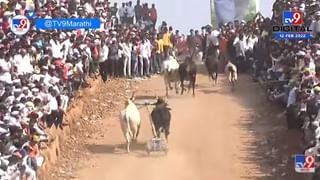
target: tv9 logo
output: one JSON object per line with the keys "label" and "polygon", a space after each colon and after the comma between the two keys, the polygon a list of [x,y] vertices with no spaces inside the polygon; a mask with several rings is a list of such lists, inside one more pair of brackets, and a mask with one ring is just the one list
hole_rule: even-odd
{"label": "tv9 logo", "polygon": [[300,11],[284,11],[283,14],[283,25],[302,25],[303,21],[303,13]]}
{"label": "tv9 logo", "polygon": [[316,161],[315,157],[310,155],[307,156],[303,155],[296,155],[295,158],[295,168],[296,172],[301,173],[314,173],[315,171],[315,165]]}
{"label": "tv9 logo", "polygon": [[15,16],[11,19],[10,24],[10,28],[13,33],[17,35],[23,35],[27,33],[29,31],[30,27],[30,22],[27,17],[20,15],[16,15],[18,16]]}

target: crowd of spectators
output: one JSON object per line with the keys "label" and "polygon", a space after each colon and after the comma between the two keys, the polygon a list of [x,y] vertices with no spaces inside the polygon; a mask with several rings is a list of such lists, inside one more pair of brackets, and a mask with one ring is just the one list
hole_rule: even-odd
{"label": "crowd of spectators", "polygon": [[[273,16],[269,18],[257,13],[253,20],[247,21],[235,21],[224,24],[220,24],[218,33],[211,32],[205,31],[207,27],[202,27],[202,34],[198,31],[190,30],[187,40],[189,48],[196,46],[202,48],[205,54],[210,46],[219,46],[219,57],[222,68],[229,60],[236,65],[240,73],[251,73],[254,81],[258,81],[267,88],[268,92],[269,100],[280,103],[286,108],[287,124],[288,129],[297,129],[302,131],[301,147],[305,149],[307,154],[318,155],[320,151],[320,128],[319,124],[320,120],[320,83],[319,79],[320,71],[320,1],[316,0],[276,0],[273,5]],[[282,25],[283,21],[283,11],[301,11],[303,14],[303,25],[308,26],[311,31],[312,38],[308,40],[304,39],[277,39],[275,34],[272,30],[272,26],[277,25]]]}
{"label": "crowd of spectators", "polygon": [[[318,106],[317,102],[311,105],[306,105],[309,101],[319,98],[320,88],[317,77],[320,72],[320,47],[319,43],[320,23],[320,11],[319,0],[302,0],[298,1],[278,0],[274,3],[273,18],[264,18],[259,12],[253,21],[237,21],[221,25],[219,31],[210,31],[211,27],[203,27],[199,30],[191,30],[187,37],[163,22],[157,29],[157,11],[155,5],[141,4],[139,0],[134,6],[132,2],[122,3],[119,8],[117,3],[111,4],[106,0],[87,1],[83,0],[60,0],[56,1],[46,0],[13,0],[11,1],[0,1],[1,28],[0,33],[0,147],[0,177],[4,178],[23,175],[35,178],[37,169],[41,166],[45,158],[40,155],[38,146],[40,142],[48,142],[47,129],[54,125],[58,128],[62,128],[69,123],[62,121],[70,102],[74,100],[79,89],[90,86],[89,77],[96,79],[100,76],[103,82],[107,83],[108,78],[147,78],[162,71],[161,62],[173,47],[181,54],[197,46],[206,54],[209,45],[218,46],[219,50],[220,60],[223,64],[230,60],[237,65],[240,72],[252,72],[254,78],[268,80],[270,87],[271,100],[281,100],[287,105],[288,123],[288,128],[301,128],[304,124],[305,136],[309,146],[317,144],[320,134],[315,133],[320,129],[317,115],[306,107]],[[36,18],[84,18],[99,17],[102,23],[100,29],[93,30],[47,31],[37,30],[33,24],[28,33],[21,38],[10,32],[9,19],[16,15],[25,15],[29,11],[36,11]],[[309,40],[276,40],[272,30],[272,25],[282,24],[282,11],[299,9],[304,12],[304,23],[313,30],[313,38]],[[291,115],[297,106],[299,110],[296,118]],[[300,123],[302,119],[312,123]]]}
{"label": "crowd of spectators", "polygon": [[[1,25],[0,36],[0,150],[0,179],[14,179],[24,175],[31,179],[35,178],[37,170],[46,159],[39,154],[39,143],[47,143],[50,139],[46,132],[52,126],[63,129],[69,123],[63,121],[68,106],[74,99],[79,89],[90,86],[89,78],[96,79],[100,77],[106,83],[109,78],[146,78],[161,72],[161,63],[167,50],[175,45],[183,46],[184,42],[178,31],[173,36],[173,29],[163,22],[159,28],[155,28],[157,21],[157,10],[153,3],[150,8],[147,3],[140,5],[139,0],[133,7],[132,2],[124,3],[119,8],[116,2],[112,5],[106,0],[25,0],[12,0],[8,1],[0,1],[0,21]],[[36,14],[35,18],[100,18],[102,23],[100,29],[90,30],[37,30],[34,25],[34,20],[30,18],[31,27],[28,33],[22,36],[17,36],[10,31],[9,20],[16,15],[24,15],[33,10]]]}
{"label": "crowd of spectators", "polygon": [[[320,130],[319,122],[320,84],[319,80],[320,70],[320,3],[316,0],[302,0],[298,1],[290,0],[276,0],[273,6],[273,14],[272,18],[265,18],[258,13],[254,21],[244,22],[236,22],[234,27],[230,28],[231,24],[222,27],[222,36],[220,39],[220,49],[222,59],[229,58],[236,64],[241,72],[247,72],[248,70],[252,73],[254,80],[258,80],[268,87],[269,100],[280,103],[286,108],[287,124],[288,129],[295,129],[302,130],[303,139],[301,145],[309,154],[317,155],[319,146]],[[272,25],[282,25],[282,13],[287,10],[292,11],[300,10],[303,14],[303,24],[312,30],[312,38],[308,40],[302,39],[292,39],[280,40],[275,38],[275,34],[272,30]]]}
{"label": "crowd of spectators", "polygon": [[[319,83],[320,68],[320,5],[319,1],[313,0],[308,1],[276,1],[274,5],[274,13],[272,21],[279,24],[281,23],[281,11],[286,10],[299,10],[303,12],[303,21],[305,26],[309,26],[312,31],[312,38],[308,40],[282,41],[278,43],[270,40],[270,51],[268,67],[265,71],[267,81],[276,82],[274,83],[269,83],[270,99],[273,101],[279,101],[286,106],[287,125],[288,129],[295,129],[302,130],[303,137],[301,142],[302,148],[306,149],[306,154],[318,155],[319,153],[320,128],[319,124],[320,120],[319,112],[320,106],[320,81]],[[265,37],[267,38],[271,36],[270,35]]]}
{"label": "crowd of spectators", "polygon": [[[250,72],[254,80],[259,82],[267,87],[270,101],[278,102],[286,107],[288,129],[297,129],[303,132],[302,145],[304,149],[308,149],[307,153],[318,154],[320,131],[320,114],[318,114],[320,107],[320,84],[319,80],[320,70],[320,2],[316,0],[276,0],[273,5],[273,15],[271,18],[263,17],[259,12],[251,21],[236,21],[224,24],[220,24],[220,29],[216,38],[205,32],[201,34],[197,31],[197,36],[192,29],[187,38],[188,46],[191,47],[196,44],[204,49],[204,54],[210,45],[219,46],[220,64],[224,64],[229,60],[236,65],[240,73]],[[277,25],[282,25],[283,21],[283,11],[301,11],[303,14],[303,25],[308,26],[311,31],[312,38],[308,40],[304,39],[277,39],[275,34],[272,30],[272,26]],[[210,40],[212,44],[207,44]],[[202,30],[207,29],[204,26]]]}

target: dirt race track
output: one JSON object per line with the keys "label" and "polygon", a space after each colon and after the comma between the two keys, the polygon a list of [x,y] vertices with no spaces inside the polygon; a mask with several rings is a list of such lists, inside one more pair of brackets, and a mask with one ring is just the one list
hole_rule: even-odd
{"label": "dirt race track", "polygon": [[[104,136],[87,142],[86,146],[92,155],[86,162],[84,168],[79,169],[75,179],[82,180],[241,180],[303,180],[303,177],[293,171],[294,165],[292,155],[299,153],[299,133],[286,130],[285,126],[284,113],[278,108],[266,101],[263,91],[245,75],[240,75],[235,93],[231,92],[230,88],[226,82],[225,77],[221,76],[217,86],[213,88],[206,75],[199,75],[197,79],[198,86],[195,99],[190,94],[176,95],[173,90],[168,101],[172,111],[171,133],[169,137],[169,151],[167,157],[160,153],[155,153],[148,157],[145,150],[145,142],[152,137],[150,125],[146,108],[141,108],[142,120],[142,126],[139,138],[139,143],[133,146],[130,154],[126,154],[123,146],[124,140],[120,127],[118,118],[108,119],[101,128],[104,132]],[[136,99],[151,98],[157,95],[164,95],[164,90],[162,78],[156,77],[151,80],[137,83]]]}

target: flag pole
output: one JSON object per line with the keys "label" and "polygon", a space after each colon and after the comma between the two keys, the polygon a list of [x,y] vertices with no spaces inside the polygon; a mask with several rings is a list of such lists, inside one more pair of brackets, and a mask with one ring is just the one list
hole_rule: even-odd
{"label": "flag pole", "polygon": [[210,24],[212,24],[213,20],[213,0],[210,0],[210,18],[211,20]]}

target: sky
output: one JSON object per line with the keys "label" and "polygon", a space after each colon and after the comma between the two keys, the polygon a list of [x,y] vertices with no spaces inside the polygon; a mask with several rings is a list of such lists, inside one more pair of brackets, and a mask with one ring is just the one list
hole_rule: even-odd
{"label": "sky", "polygon": [[[160,25],[162,21],[165,21],[175,29],[179,29],[181,33],[187,34],[190,29],[199,29],[203,26],[211,23],[210,6],[210,0],[141,0],[141,3],[148,3],[150,8],[152,3],[155,3],[158,11],[158,25]],[[234,16],[234,13],[239,14],[237,13],[243,14],[243,10],[246,9],[246,4],[248,4],[249,0],[213,0],[221,6],[216,11],[221,18],[227,21]],[[275,0],[256,0],[260,6],[260,10],[264,16],[270,16],[272,13],[272,5]],[[109,0],[112,2],[118,2],[119,6],[122,2],[127,2],[130,0]],[[135,6],[137,0],[131,0]],[[238,11],[235,11],[233,5],[236,4],[235,8]]]}
{"label": "sky", "polygon": [[271,19],[272,15],[272,12],[273,4],[275,0],[259,0],[257,1],[258,3],[259,9],[258,9],[261,13],[262,15],[266,17],[270,17]]}
{"label": "sky", "polygon": [[[204,26],[211,23],[210,6],[210,0],[141,0],[141,3],[148,3],[150,8],[151,3],[155,3],[158,11],[158,23],[160,24],[164,20],[175,29],[179,29],[181,33],[187,34],[190,29],[196,29],[200,30],[202,26]],[[118,2],[119,5],[121,5],[121,2],[126,2],[129,0],[111,0],[111,2]],[[133,4],[136,5],[136,0],[132,0]]]}

